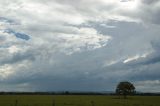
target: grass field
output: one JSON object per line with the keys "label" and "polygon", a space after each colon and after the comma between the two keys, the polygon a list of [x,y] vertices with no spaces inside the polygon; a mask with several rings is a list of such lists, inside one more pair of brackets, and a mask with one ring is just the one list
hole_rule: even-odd
{"label": "grass field", "polygon": [[76,96],[68,95],[58,95],[54,96],[48,95],[0,95],[0,106],[160,106],[160,96],[136,96],[130,97],[127,99],[118,99],[118,97],[116,96],[94,96],[96,95],[88,96],[82,96],[74,95]]}

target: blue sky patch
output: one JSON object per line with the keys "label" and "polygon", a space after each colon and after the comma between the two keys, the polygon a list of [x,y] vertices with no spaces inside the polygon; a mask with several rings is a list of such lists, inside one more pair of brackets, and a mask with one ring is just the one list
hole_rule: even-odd
{"label": "blue sky patch", "polygon": [[30,36],[26,34],[13,31],[12,29],[8,29],[4,31],[5,33],[12,34],[18,38],[25,40],[29,40],[30,38]]}

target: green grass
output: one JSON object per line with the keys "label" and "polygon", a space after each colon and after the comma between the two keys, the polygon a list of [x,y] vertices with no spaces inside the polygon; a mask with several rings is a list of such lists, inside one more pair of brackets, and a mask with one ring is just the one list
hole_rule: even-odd
{"label": "green grass", "polygon": [[[160,96],[138,96],[128,97],[128,99],[118,99],[118,97],[116,96],[82,96],[74,95],[76,96],[68,95],[59,95],[55,96],[47,95],[0,95],[0,106],[160,106]],[[17,104],[16,102],[17,100]]]}

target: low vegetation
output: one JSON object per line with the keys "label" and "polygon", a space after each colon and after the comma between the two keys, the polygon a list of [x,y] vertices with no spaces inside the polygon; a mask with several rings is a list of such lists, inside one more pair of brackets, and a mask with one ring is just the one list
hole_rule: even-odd
{"label": "low vegetation", "polygon": [[160,101],[159,103],[160,97],[160,96],[128,96],[127,99],[121,99],[117,96],[113,96],[97,95],[0,95],[0,106],[160,106]]}

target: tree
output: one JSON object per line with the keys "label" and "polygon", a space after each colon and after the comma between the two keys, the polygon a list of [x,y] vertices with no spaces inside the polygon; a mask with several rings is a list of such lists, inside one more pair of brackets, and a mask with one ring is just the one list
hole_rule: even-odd
{"label": "tree", "polygon": [[125,82],[120,82],[117,86],[116,90],[116,94],[121,95],[123,95],[124,98],[127,98],[127,95],[131,95],[135,93],[135,88],[133,84],[127,81],[123,81]]}

